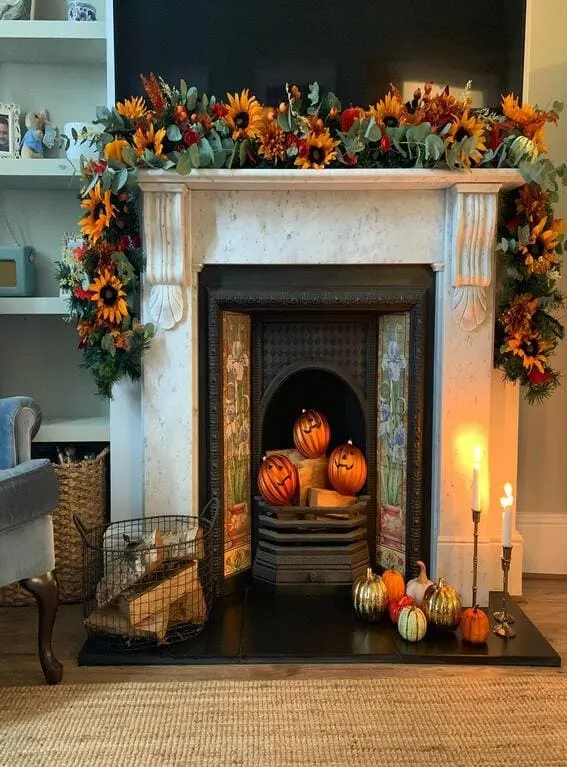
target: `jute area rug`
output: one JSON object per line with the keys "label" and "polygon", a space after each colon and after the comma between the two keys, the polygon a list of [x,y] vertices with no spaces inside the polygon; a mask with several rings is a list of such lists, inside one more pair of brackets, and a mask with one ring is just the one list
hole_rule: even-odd
{"label": "jute area rug", "polygon": [[151,683],[124,683],[8,688],[0,689],[0,764],[4,767],[76,767],[116,765],[138,767],[184,765],[199,767],[258,767],[325,766],[371,767],[403,765],[437,767],[514,766],[567,767],[567,676],[524,676],[496,679],[446,677],[420,678],[418,670],[413,678],[384,678],[353,680],[222,681]]}

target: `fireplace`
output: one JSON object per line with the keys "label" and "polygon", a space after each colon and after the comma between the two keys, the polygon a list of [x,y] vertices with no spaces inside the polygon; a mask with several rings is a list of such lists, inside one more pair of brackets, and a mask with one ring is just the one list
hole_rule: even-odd
{"label": "fireplace", "polygon": [[[520,173],[507,169],[483,169],[471,171],[338,169],[319,171],[245,169],[195,172],[184,178],[160,171],[140,171],[147,266],[143,288],[144,319],[154,321],[159,329],[144,364],[142,391],[144,505],[146,514],[186,514],[214,492],[224,493],[219,436],[219,405],[201,398],[219,383],[222,312],[243,316],[251,331],[251,361],[258,355],[258,327],[292,311],[299,321],[323,322],[324,313],[336,313],[339,322],[350,316],[375,316],[378,330],[389,315],[409,314],[412,367],[408,368],[408,387],[418,386],[409,399],[406,490],[405,559],[401,566],[409,575],[417,557],[429,557],[431,576],[444,576],[465,596],[471,592],[472,526],[469,506],[473,447],[481,446],[483,465],[481,493],[483,512],[479,545],[478,598],[486,605],[489,591],[501,584],[499,495],[505,481],[516,482],[515,454],[506,448],[508,433],[517,420],[517,398],[493,370],[494,305],[494,245],[499,192],[522,184]],[[273,428],[275,443],[283,441],[285,424],[260,407],[282,387],[288,387],[285,399],[300,407],[296,376],[308,376],[310,355],[297,359],[286,358],[281,381],[277,364],[265,365],[270,380],[259,380],[259,365],[252,364],[250,387],[261,387],[251,399],[258,411],[251,426],[250,464],[255,471]],[[353,418],[354,439],[365,440],[370,469],[366,492],[371,498],[369,554],[372,563],[378,550],[400,548],[397,503],[393,503],[380,530],[376,524],[379,465],[380,395],[363,409],[364,434]],[[357,393],[356,364],[331,361],[311,368],[330,383],[331,390]],[[521,593],[522,537],[515,531],[511,593]],[[249,571],[257,543],[257,531],[251,526],[238,570]],[[220,587],[241,577],[225,578],[218,568]],[[217,552],[225,551],[220,529]],[[378,374],[379,348],[372,353]],[[344,428],[335,414],[337,434]],[[307,332],[296,335],[307,342]]]}
{"label": "fireplace", "polygon": [[[395,567],[410,575],[420,558],[429,562],[430,531],[430,466],[432,387],[433,330],[434,274],[425,266],[292,267],[209,266],[199,274],[201,371],[200,388],[201,503],[213,495],[220,498],[223,512],[214,541],[218,590],[225,592],[252,570],[255,582],[294,589],[347,585],[368,566]],[[268,520],[266,506],[257,499],[256,475],[264,454],[293,450],[292,428],[297,416],[307,407],[326,414],[332,432],[328,452],[350,440],[364,452],[369,472],[361,494],[367,501],[357,504],[355,520],[327,520]],[[322,478],[317,466],[316,486],[326,480],[326,465]]]}

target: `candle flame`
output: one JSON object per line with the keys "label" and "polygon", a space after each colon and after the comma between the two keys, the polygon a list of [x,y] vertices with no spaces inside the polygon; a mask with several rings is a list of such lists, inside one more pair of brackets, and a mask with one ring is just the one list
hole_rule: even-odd
{"label": "candle flame", "polygon": [[473,460],[475,464],[480,465],[482,453],[481,447],[480,446],[476,446],[473,450]]}
{"label": "candle flame", "polygon": [[506,509],[512,507],[514,500],[512,486],[509,482],[504,485],[504,491],[505,495],[500,498],[500,503],[503,509]]}

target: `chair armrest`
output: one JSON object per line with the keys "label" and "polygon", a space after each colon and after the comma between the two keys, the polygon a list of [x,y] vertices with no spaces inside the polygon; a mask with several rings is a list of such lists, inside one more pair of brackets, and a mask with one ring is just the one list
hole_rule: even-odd
{"label": "chair armrest", "polygon": [[41,412],[38,406],[31,398],[20,396],[0,399],[0,469],[7,469],[31,458],[31,441],[39,429],[41,421]]}

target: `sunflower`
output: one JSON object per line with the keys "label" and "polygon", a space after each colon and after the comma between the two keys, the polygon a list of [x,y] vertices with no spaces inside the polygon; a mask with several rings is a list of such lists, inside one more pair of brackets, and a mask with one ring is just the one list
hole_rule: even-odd
{"label": "sunflower", "polygon": [[520,190],[516,200],[516,209],[518,214],[522,214],[527,218],[528,222],[533,223],[547,216],[549,205],[549,196],[542,188],[535,184],[525,184]]}
{"label": "sunflower", "polygon": [[260,135],[258,150],[258,154],[262,157],[275,163],[279,160],[284,160],[286,153],[286,139],[285,134],[276,121],[272,120],[266,126]]}
{"label": "sunflower", "polygon": [[232,130],[232,138],[236,141],[256,137],[262,128],[263,114],[262,108],[254,96],[250,97],[248,88],[239,93],[227,94],[228,104],[226,116],[224,118],[226,122]]}
{"label": "sunflower", "polygon": [[104,155],[106,159],[118,161],[122,161],[122,153],[125,148],[129,146],[129,142],[124,139],[114,139],[105,145],[104,150]]}
{"label": "sunflower", "polygon": [[408,121],[408,112],[399,94],[394,90],[385,96],[383,100],[377,103],[375,107],[370,109],[370,113],[374,116],[377,124],[383,128],[395,128]]}
{"label": "sunflower", "polygon": [[525,369],[529,374],[534,368],[544,374],[547,359],[546,352],[553,348],[553,344],[544,340],[540,333],[538,332],[532,335],[518,334],[508,340],[505,350],[512,353],[520,358]]}
{"label": "sunflower", "polygon": [[140,157],[148,147],[152,147],[156,157],[163,157],[163,141],[166,135],[165,128],[160,128],[156,133],[152,122],[145,131],[142,127],[138,127],[134,136],[134,143],[137,157]]}
{"label": "sunflower", "polygon": [[531,320],[538,307],[538,300],[534,298],[532,294],[528,293],[525,293],[516,295],[507,310],[501,315],[500,320],[507,334],[513,336],[528,333],[530,329]]}
{"label": "sunflower", "polygon": [[108,270],[105,269],[95,280],[89,287],[93,294],[91,300],[97,303],[97,314],[100,319],[116,324],[120,324],[124,318],[128,316],[128,308],[125,299],[126,294],[123,288],[123,285],[117,276]]}
{"label": "sunflower", "polygon": [[530,236],[527,242],[518,244],[518,252],[523,256],[525,265],[529,273],[545,273],[559,264],[559,259],[555,251],[559,243],[559,235],[564,229],[563,221],[555,218],[550,225],[545,215],[531,230]]}
{"label": "sunflower", "polygon": [[518,98],[511,94],[502,98],[502,109],[504,114],[524,136],[532,141],[540,153],[546,152],[547,148],[544,142],[544,138],[545,124],[549,122],[556,122],[556,116],[551,113],[542,111],[527,104],[520,106]]}
{"label": "sunflower", "polygon": [[117,102],[116,109],[120,115],[132,121],[135,121],[143,118],[147,116],[148,110],[143,97],[132,97],[134,98],[127,99],[123,102]]}
{"label": "sunflower", "polygon": [[109,227],[115,215],[116,210],[115,206],[111,204],[111,194],[110,189],[103,193],[101,191],[101,185],[98,181],[86,198],[81,203],[81,207],[88,211],[79,222],[80,224],[82,233],[90,239],[93,244],[98,241],[105,229]]}
{"label": "sunflower", "polygon": [[300,148],[294,164],[304,169],[323,169],[336,159],[336,148],[340,142],[332,139],[328,130],[317,134],[313,133],[309,133],[305,139],[300,144]]}
{"label": "sunflower", "polygon": [[460,142],[468,138],[472,137],[476,138],[476,147],[468,154],[460,152],[460,160],[464,166],[470,167],[471,162],[477,163],[481,161],[482,157],[482,152],[486,151],[484,128],[484,124],[473,115],[470,115],[467,109],[460,118],[454,119],[447,134],[446,140],[449,145]]}

